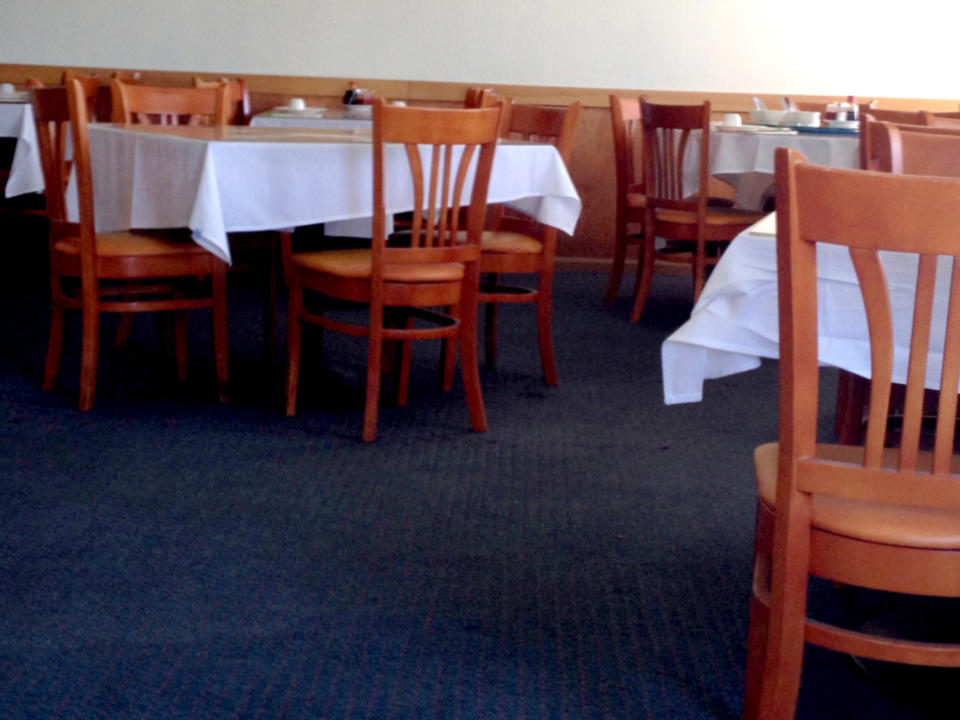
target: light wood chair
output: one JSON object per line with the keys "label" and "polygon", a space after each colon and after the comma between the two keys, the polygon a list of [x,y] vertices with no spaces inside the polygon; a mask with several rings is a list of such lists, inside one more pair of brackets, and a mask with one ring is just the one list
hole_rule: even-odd
{"label": "light wood chair", "polygon": [[251,111],[250,95],[245,82],[242,78],[231,80],[227,78],[221,78],[217,80],[206,80],[196,75],[193,79],[194,88],[214,88],[223,83],[227,97],[227,102],[230,109],[227,119],[227,124],[243,126],[249,125],[252,116]]}
{"label": "light wood chair", "polygon": [[[698,299],[706,279],[707,267],[715,264],[723,248],[739,233],[763,217],[763,213],[710,204],[709,196],[710,102],[699,105],[657,105],[643,101],[641,105],[644,145],[643,161],[646,198],[645,233],[638,286],[630,321],[639,322],[649,293],[657,258],[690,264],[692,268],[694,300]],[[685,192],[683,185],[684,166],[690,133],[699,131],[700,135],[697,188],[693,194]],[[668,245],[661,250],[655,247],[656,237],[664,238]]]}
{"label": "light wood chair", "polygon": [[[411,340],[444,339],[460,346],[463,381],[473,429],[481,433],[487,426],[480,385],[477,351],[477,291],[479,279],[480,242],[486,208],[486,196],[495,151],[500,110],[496,108],[468,110],[443,110],[387,106],[377,99],[373,112],[373,237],[371,249],[293,253],[288,233],[282,238],[285,273],[290,290],[286,398],[286,415],[296,413],[302,323],[308,323],[349,335],[367,337],[367,373],[363,439],[372,442],[376,436],[384,341],[398,341],[402,349],[399,369],[398,405],[406,404]],[[385,199],[388,161],[409,165],[415,206],[424,210],[413,214],[407,246],[399,247],[387,243]],[[305,291],[319,295],[318,301],[331,299],[359,303],[369,309],[369,323],[361,324],[326,315],[326,309],[304,304]],[[471,197],[463,196],[470,161],[476,160]],[[469,204],[465,229],[460,223],[460,207]],[[445,367],[444,385],[447,390],[452,380],[452,368]],[[454,149],[464,145],[463,154]]]}
{"label": "light wood chair", "polygon": [[[611,94],[609,98],[610,103],[616,175],[616,209],[614,258],[605,298],[605,303],[612,306],[618,295],[624,270],[628,245],[642,243],[644,235],[643,230],[646,203],[645,188],[642,176],[642,146],[641,97],[626,98]],[[631,225],[637,226],[633,232],[628,231]]]}
{"label": "light wood chair", "polygon": [[[535,303],[537,310],[537,331],[540,356],[546,384],[555,386],[558,381],[552,338],[552,289],[558,229],[531,220],[525,216],[505,210],[503,206],[491,207],[488,220],[489,229],[484,231],[481,244],[482,252],[480,267],[482,277],[479,300],[485,307],[485,365],[492,368],[496,365],[498,309],[500,303]],[[502,111],[509,114],[506,123],[501,118],[501,137],[554,143],[563,162],[568,165],[581,108],[578,101],[566,107],[550,107],[509,103]],[[536,275],[536,288],[504,282],[502,275]]]}
{"label": "light wood chair", "polygon": [[[66,310],[79,310],[82,317],[82,341],[79,409],[88,411],[93,405],[96,381],[100,314],[107,312],[128,313],[154,311],[173,312],[179,379],[185,379],[187,366],[187,310],[211,307],[219,398],[227,400],[228,363],[226,317],[226,264],[188,239],[176,240],[168,233],[158,235],[136,232],[97,234],[94,229],[94,206],[86,98],[83,85],[75,79],[66,87],[34,89],[33,105],[47,191],[46,195],[50,229],[50,258],[52,301],[52,320],[42,388],[52,390],[59,372]],[[56,141],[56,132],[64,133],[68,122],[71,128],[78,196],[79,222],[67,221],[65,191],[61,180],[63,159],[56,154],[63,144]]]}
{"label": "light wood chair", "polygon": [[926,111],[921,111],[924,119],[923,124],[931,127],[952,128],[960,128],[960,112],[949,112],[937,113]]}
{"label": "light wood chair", "polygon": [[927,124],[923,111],[908,111],[872,109],[867,112],[861,114],[859,119],[860,125],[859,143],[860,153],[860,169],[877,169],[871,166],[870,150],[873,140],[871,136],[873,122],[887,122],[900,124],[921,125]]}
{"label": "light wood chair", "polygon": [[230,114],[226,89],[221,82],[216,87],[198,88],[147,86],[116,79],[111,82],[112,122],[130,124],[139,123],[173,125],[226,125]]}
{"label": "light wood chair", "polygon": [[466,92],[464,102],[464,108],[473,109],[487,106],[486,97],[494,92],[489,88],[473,87],[469,87]]}
{"label": "light wood chair", "polygon": [[[779,148],[776,159],[780,317],[780,442],[759,446],[754,454],[759,492],[744,715],[746,719],[785,720],[793,717],[800,683],[804,644],[811,643],[836,651],[889,662],[960,667],[960,645],[907,640],[840,627],[806,616],[808,577],[814,575],[847,586],[918,595],[960,598],[960,464],[955,453],[958,378],[960,367],[960,325],[951,322],[945,335],[932,340],[931,325],[937,258],[945,255],[953,262],[949,314],[960,312],[960,260],[956,236],[960,221],[960,180],[836,169],[807,164],[796,150]],[[858,276],[869,323],[873,377],[865,446],[818,444],[817,264],[816,245],[819,241],[848,246]],[[919,253],[919,269],[900,449],[885,448],[893,361],[893,335],[890,293],[879,257],[879,250]],[[932,452],[919,449],[928,346],[942,342],[944,349],[939,412]]]}

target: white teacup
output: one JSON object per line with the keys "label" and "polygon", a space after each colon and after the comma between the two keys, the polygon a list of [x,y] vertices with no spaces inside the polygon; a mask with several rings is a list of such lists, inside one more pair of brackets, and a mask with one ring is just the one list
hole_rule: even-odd
{"label": "white teacup", "polygon": [[813,127],[819,127],[821,123],[821,113],[814,111],[794,111],[794,122],[792,123],[798,126]]}
{"label": "white teacup", "polygon": [[289,107],[294,110],[306,110],[306,101],[302,98],[292,98],[289,102]]}
{"label": "white teacup", "polygon": [[0,94],[13,94],[15,91],[15,87],[13,83],[4,82],[6,83],[0,83]]}
{"label": "white teacup", "polygon": [[742,116],[738,113],[726,113],[723,117],[723,125],[729,127],[738,127],[742,126]]}

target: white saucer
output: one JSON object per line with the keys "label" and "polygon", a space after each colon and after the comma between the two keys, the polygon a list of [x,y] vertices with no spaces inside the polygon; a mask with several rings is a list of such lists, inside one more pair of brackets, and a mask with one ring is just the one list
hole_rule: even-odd
{"label": "white saucer", "polygon": [[832,128],[853,129],[859,129],[859,121],[839,120],[833,120],[827,119],[825,122],[826,127]]}
{"label": "white saucer", "polygon": [[20,103],[29,102],[31,98],[31,95],[29,91],[21,91],[23,92],[4,93],[0,93],[0,102],[7,103]]}

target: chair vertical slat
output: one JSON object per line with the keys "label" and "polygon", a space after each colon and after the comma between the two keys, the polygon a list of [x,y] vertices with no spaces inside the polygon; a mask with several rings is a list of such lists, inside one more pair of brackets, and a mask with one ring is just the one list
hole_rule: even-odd
{"label": "chair vertical slat", "polygon": [[466,182],[467,172],[471,163],[476,146],[471,145],[464,148],[455,182],[453,197],[453,206],[454,210],[451,214],[451,236],[454,241],[459,229],[460,214],[459,210],[463,203],[463,190]]}
{"label": "chair vertical slat", "polygon": [[900,462],[900,471],[907,472],[915,470],[919,447],[923,413],[923,404],[927,359],[929,344],[937,261],[936,256],[925,254],[920,257],[917,278],[917,288],[915,296],[913,323],[903,417]]}
{"label": "chair vertical slat", "polygon": [[439,191],[440,159],[440,154],[436,145],[433,145],[431,152],[431,156],[427,203],[427,226],[425,235],[423,241],[423,246],[431,246],[436,230],[436,210],[438,206],[437,195]]}
{"label": "chair vertical slat", "polygon": [[866,306],[872,357],[870,405],[868,419],[864,468],[879,468],[884,445],[889,408],[893,363],[892,315],[884,272],[876,251],[850,247],[850,253],[860,284]]}
{"label": "chair vertical slat", "polygon": [[950,472],[955,443],[958,395],[958,375],[960,375],[960,263],[953,257],[944,347],[934,451],[933,474],[945,475]]}
{"label": "chair vertical slat", "polygon": [[[451,167],[452,165],[452,146],[448,144],[443,146],[442,175],[439,221],[439,228],[436,240],[437,246],[446,246],[451,203],[450,198]],[[441,147],[435,147],[434,152],[439,153]]]}
{"label": "chair vertical slat", "polygon": [[414,144],[406,144],[405,148],[411,173],[413,185],[414,202],[413,206],[411,236],[411,247],[420,247],[423,230],[423,211],[424,206],[423,169],[418,146]]}
{"label": "chair vertical slat", "polygon": [[675,171],[675,187],[676,199],[682,199],[684,195],[683,190],[683,174],[682,170],[687,146],[690,133],[690,129],[684,129],[681,133],[679,146],[677,151],[676,162],[674,163]]}

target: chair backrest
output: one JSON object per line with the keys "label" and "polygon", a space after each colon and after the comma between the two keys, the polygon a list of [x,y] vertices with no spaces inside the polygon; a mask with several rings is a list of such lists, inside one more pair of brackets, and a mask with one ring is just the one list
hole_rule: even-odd
{"label": "chair backrest", "polygon": [[[900,504],[960,508],[960,485],[951,474],[956,430],[958,377],[960,373],[960,322],[933,323],[935,285],[946,282],[951,287],[938,289],[937,294],[946,299],[948,318],[960,311],[960,245],[956,240],[960,221],[960,180],[830,168],[806,163],[799,151],[779,148],[776,155],[778,281],[779,285],[781,485],[776,502],[789,512],[798,493],[815,493]],[[868,321],[872,371],[869,414],[862,462],[840,463],[816,458],[818,400],[817,242],[846,246],[856,269]],[[894,348],[891,295],[880,258],[879,250],[919,254],[912,332],[907,329],[910,346],[900,450],[884,449],[891,388]],[[940,401],[930,467],[918,460],[928,350],[944,347],[940,386]],[[940,255],[952,262],[952,271],[936,276]]]}
{"label": "chair backrest", "polygon": [[464,102],[464,108],[471,109],[485,107],[484,99],[494,91],[491,88],[469,87],[466,92]]}
{"label": "chair backrest", "polygon": [[[706,212],[710,131],[710,104],[708,100],[701,105],[660,105],[641,101],[644,149],[643,154],[643,174],[646,190],[648,209],[660,208],[693,211],[702,214]],[[694,131],[700,131],[700,151],[698,160],[697,195],[691,200],[686,200],[690,193],[685,191],[683,180],[685,161],[690,135]]]}
{"label": "chair backrest", "polygon": [[921,123],[933,127],[960,128],[960,113],[954,112],[949,112],[937,113],[926,111],[921,111],[925,122]]}
{"label": "chair backrest", "polygon": [[922,111],[908,111],[871,109],[867,112],[861,114],[859,119],[860,125],[859,145],[860,153],[860,169],[877,169],[871,166],[871,160],[870,151],[873,141],[871,137],[871,123],[878,122],[885,122],[915,125],[925,125],[925,119]]}
{"label": "chair backrest", "polygon": [[879,122],[868,122],[865,126],[867,133],[861,140],[863,147],[862,152],[866,158],[865,169],[902,174],[939,176],[944,177],[960,177],[960,128],[946,128]]}
{"label": "chair backrest", "polygon": [[226,87],[220,83],[211,88],[163,87],[140,85],[114,80],[111,84],[113,122],[130,124],[135,123],[209,125],[225,125],[230,113],[228,109]]}
{"label": "chair backrest", "polygon": [[194,87],[201,88],[214,88],[223,83],[226,87],[227,101],[230,112],[227,119],[227,124],[234,125],[248,125],[251,118],[251,111],[250,96],[245,81],[241,78],[231,80],[224,78],[209,81],[198,77],[193,77]]}
{"label": "chair backrest", "polygon": [[[389,106],[377,99],[373,110],[374,168],[373,280],[376,284],[384,265],[441,262],[475,262],[479,257],[479,242],[483,227],[487,191],[497,141],[500,108],[446,110]],[[386,246],[386,223],[387,147],[391,144],[400,144],[404,147],[413,187],[414,207],[424,212],[413,212],[410,245],[401,249]],[[470,184],[471,162],[476,159],[472,173],[472,189],[468,199],[464,191]],[[462,207],[467,207],[465,228],[461,226]]]}
{"label": "chair backrest", "polygon": [[554,144],[565,164],[569,165],[582,104],[577,100],[565,107],[554,107],[511,103],[509,107],[509,121],[505,126],[502,122],[501,137],[538,142],[548,142]]}
{"label": "chair backrest", "polygon": [[69,69],[63,72],[61,79],[61,84],[65,86],[69,84],[72,80],[77,80],[81,83],[87,103],[89,113],[88,117],[92,120],[97,119],[97,108],[101,85],[103,84],[100,78],[95,75],[81,75]]}
{"label": "chair backrest", "polygon": [[[93,279],[96,248],[95,241],[93,189],[88,131],[89,119],[85,88],[81,81],[76,79],[64,86],[33,89],[33,109],[45,182],[45,193],[47,212],[50,223],[50,240],[52,244],[64,237],[79,239],[81,259],[81,273],[86,287]],[[71,132],[73,145],[73,164],[77,185],[78,222],[69,222],[67,216],[66,185],[63,181],[64,153],[65,144],[61,139],[66,132]]]}
{"label": "chair backrest", "polygon": [[642,149],[643,138],[641,116],[641,98],[637,97],[626,98],[611,94],[609,97],[611,113],[617,185],[618,202],[632,192],[644,192],[642,177],[642,162],[638,168],[638,156],[642,157]]}

